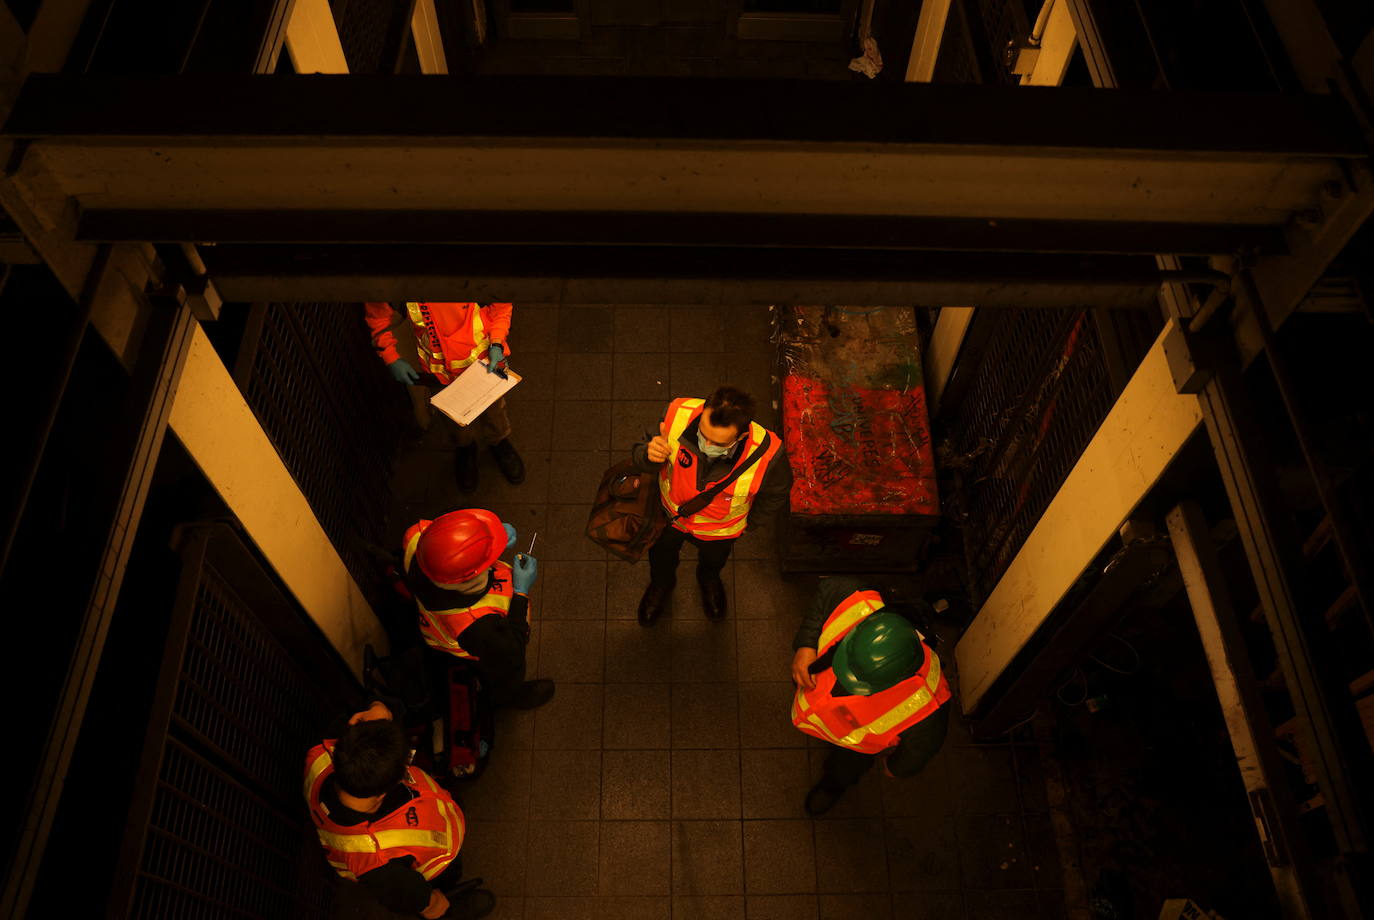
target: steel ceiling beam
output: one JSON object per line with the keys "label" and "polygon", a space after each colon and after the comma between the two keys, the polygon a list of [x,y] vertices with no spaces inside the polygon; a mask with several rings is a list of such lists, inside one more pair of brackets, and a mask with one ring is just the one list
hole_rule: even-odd
{"label": "steel ceiling beam", "polygon": [[633,303],[925,303],[974,302],[988,306],[1153,309],[1162,276],[1148,256],[874,251],[811,249],[627,246],[219,245],[200,249],[208,270],[225,300],[398,300],[421,298],[440,291],[447,297],[485,302],[491,300]]}

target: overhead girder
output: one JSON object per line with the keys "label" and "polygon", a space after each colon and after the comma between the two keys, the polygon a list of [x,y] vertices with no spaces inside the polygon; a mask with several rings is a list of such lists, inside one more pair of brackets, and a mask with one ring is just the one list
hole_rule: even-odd
{"label": "overhead girder", "polygon": [[[338,241],[327,212],[347,210],[343,239],[365,235],[367,211],[388,215],[378,222],[393,241],[405,215],[413,212],[427,242],[462,242],[473,228],[446,229],[440,214],[493,212],[617,212],[795,216],[810,224],[844,216],[833,236],[893,237],[891,221],[867,232],[859,218],[920,218],[932,222],[897,232],[895,245],[935,248],[921,233],[945,221],[969,221],[944,248],[999,248],[997,221],[1038,222],[1050,251],[1063,246],[1126,251],[1143,245],[1132,223],[1241,227],[1235,241],[1214,236],[1207,245],[1236,244],[1314,204],[1323,183],[1340,177],[1339,161],[1365,154],[1352,119],[1336,97],[1158,93],[1047,88],[769,81],[533,77],[257,76],[91,77],[35,74],[24,86],[4,133],[30,141],[24,167],[49,169],[89,218],[86,233],[124,238],[135,228],[147,238],[264,241],[280,216],[310,216],[289,222],[295,241]],[[537,243],[581,242],[574,221],[549,234],[526,231]],[[668,229],[642,242],[680,244]],[[1098,243],[1084,237],[1081,222],[1094,222]],[[1053,241],[1059,221],[1065,222],[1065,243]],[[1129,242],[1110,239],[1118,223]]]}

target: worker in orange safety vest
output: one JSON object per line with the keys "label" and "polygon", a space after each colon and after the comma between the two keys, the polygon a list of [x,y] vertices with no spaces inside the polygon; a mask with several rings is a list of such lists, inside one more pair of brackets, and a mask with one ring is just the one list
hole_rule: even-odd
{"label": "worker in orange safety vest", "polygon": [[473,662],[491,691],[493,703],[527,709],[542,705],[554,695],[554,685],[550,680],[525,680],[526,665],[525,654],[530,635],[529,616],[529,593],[538,572],[535,557],[517,552],[511,565],[499,559],[516,539],[515,529],[485,509],[453,510],[433,520],[421,520],[407,529],[403,539],[403,569],[405,584],[418,606],[420,633],[426,644],[436,651]]}
{"label": "worker in orange safety vest", "polygon": [[887,604],[880,593],[849,577],[823,578],[814,604],[795,635],[792,675],[796,689],[791,712],[794,727],[830,744],[821,779],[807,794],[804,810],[813,817],[826,812],[879,760],[890,777],[909,777],[920,773],[941,748],[947,731],[951,693],[939,659],[912,621],[920,616],[912,604]]}
{"label": "worker in orange safety vest", "polygon": [[326,739],[308,751],[303,792],[329,864],[341,877],[358,882],[390,911],[430,918],[475,920],[492,912],[496,903],[492,893],[469,885],[455,890],[461,878],[460,851],[467,831],[463,813],[452,797],[431,775],[409,763],[412,748],[385,701],[374,700],[367,709],[354,714],[334,739]]}
{"label": "worker in orange safety vest", "polygon": [[[371,302],[365,304],[365,316],[375,348],[396,380],[418,392],[422,388],[430,397],[475,362],[485,362],[488,373],[504,373],[510,351],[508,338],[513,310],[511,303],[494,303],[484,306],[473,303],[445,302],[406,302],[400,310],[387,303]],[[461,426],[440,413],[455,445],[456,478],[460,489],[467,494],[475,490],[479,480],[477,441],[487,444],[505,479],[516,485],[525,479],[525,464],[510,440],[511,428],[503,396],[486,409],[470,426]],[[408,324],[416,346],[413,356],[401,355],[395,332]]]}
{"label": "worker in orange safety vest", "polygon": [[[640,469],[658,472],[662,505],[670,521],[649,551],[650,581],[638,607],[638,621],[647,627],[659,618],[674,587],[681,548],[686,541],[692,543],[698,551],[697,575],[706,618],[717,621],[725,618],[727,601],[721,574],[736,541],[747,530],[760,526],[786,504],[794,478],[780,437],[754,421],[754,399],[735,387],[721,386],[707,398],[679,398],[670,403],[656,437],[635,446],[631,458]],[[693,499],[726,482],[703,508],[693,509]]]}

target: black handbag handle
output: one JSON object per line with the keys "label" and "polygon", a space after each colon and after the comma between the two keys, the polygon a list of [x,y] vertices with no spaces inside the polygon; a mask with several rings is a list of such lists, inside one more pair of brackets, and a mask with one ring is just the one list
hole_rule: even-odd
{"label": "black handbag handle", "polygon": [[679,506],[678,511],[670,516],[670,522],[698,513],[713,501],[718,495],[741,475],[757,463],[770,446],[772,436],[771,432],[766,432],[765,437],[744,463],[736,467],[728,477]]}

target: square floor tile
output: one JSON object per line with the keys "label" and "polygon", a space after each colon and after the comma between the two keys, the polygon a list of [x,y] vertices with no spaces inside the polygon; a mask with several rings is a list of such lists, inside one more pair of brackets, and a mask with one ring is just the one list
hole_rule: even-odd
{"label": "square floor tile", "polygon": [[603,821],[601,829],[600,880],[600,893],[604,895],[668,895],[670,888],[670,871],[671,859],[670,826],[667,821]]}
{"label": "square floor tile", "polygon": [[599,897],[528,897],[524,915],[525,920],[669,920],[671,912],[671,902],[668,897],[622,896],[603,896]]}
{"label": "square floor tile", "polygon": [[670,334],[670,315],[673,309],[655,306],[635,306],[622,305],[614,307],[614,347],[617,352],[662,352],[666,350]]}
{"label": "square floor tile", "polygon": [[[647,563],[631,565],[619,560],[608,562],[607,583],[606,615],[609,620],[637,620],[638,605],[649,582],[649,569]],[[671,607],[666,613],[671,617]],[[659,627],[666,625],[660,622]]]}
{"label": "square floor tile", "polygon": [[1064,885],[1064,881],[1058,840],[1054,830],[1051,816],[1046,814],[1025,815],[1027,851],[1036,887],[1042,889],[1059,889]]}
{"label": "square floor tile", "polygon": [[682,896],[674,897],[672,902],[673,920],[746,920],[744,896],[739,895],[733,896]]}
{"label": "square floor tile", "polygon": [[778,619],[783,621],[794,631],[810,607],[815,594],[814,580],[806,576],[791,576],[785,579],[779,573],[776,560],[738,559],[736,565],[735,596],[739,619]]}
{"label": "square floor tile", "polygon": [[533,730],[537,710],[520,710],[509,707],[502,707],[497,709],[494,715],[496,735],[499,740],[499,748],[502,753],[510,751],[527,750],[533,748]]}
{"label": "square floor tile", "polygon": [[651,627],[641,627],[637,621],[609,620],[605,622],[606,636],[605,650],[606,660],[606,681],[611,682],[633,682],[654,683],[663,681],[670,675],[672,639],[667,623],[661,622]]}
{"label": "square floor tile", "polygon": [[489,507],[495,504],[517,503],[540,504],[547,502],[550,476],[549,451],[525,449],[520,451],[526,470],[525,480],[518,485],[508,482],[500,472],[489,450],[483,446],[479,451],[479,484],[476,492],[470,495],[459,491],[455,478],[439,477],[437,496],[451,508],[478,507]]}
{"label": "square floor tile", "polygon": [[737,539],[731,557],[737,561],[756,561],[773,560],[772,568],[776,575],[777,539],[776,515],[765,521],[765,526],[751,528],[743,535]]}
{"label": "square floor tile", "polygon": [[1049,810],[1045,778],[1039,752],[1034,747],[1018,746],[1013,748],[1021,801],[1021,806],[1024,811],[1032,813],[1045,812]]}
{"label": "square floor tile", "polygon": [[740,815],[740,791],[739,750],[674,750],[672,754],[672,814],[675,819],[738,819]]}
{"label": "square floor tile", "polygon": [[[673,892],[677,895],[739,895],[743,893],[743,863],[742,826],[740,821],[694,821],[673,821],[672,839],[673,859]],[[707,907],[725,911],[729,905],[704,905],[698,905],[704,915],[708,915]]]}
{"label": "square floor tile", "polygon": [[618,353],[614,356],[612,394],[615,400],[635,400],[658,401],[665,405],[673,396],[669,384],[670,360],[668,353],[659,352],[655,353]]}
{"label": "square floor tile", "polygon": [[740,701],[741,744],[747,748],[805,748],[807,736],[791,725],[790,709],[795,693],[795,685],[788,681],[742,682],[738,684]]}
{"label": "square floor tile", "polygon": [[461,852],[465,877],[482,877],[486,888],[501,898],[509,896],[518,897],[524,893],[527,873],[526,850],[529,825],[524,821],[499,820],[495,821],[475,819],[467,814],[466,833]]}
{"label": "square floor tile", "polygon": [[698,748],[705,749],[738,748],[740,743],[736,684],[730,683],[683,684],[672,685],[672,747],[677,748]]}
{"label": "square floor tile", "polygon": [[722,354],[723,381],[752,395],[757,402],[756,421],[775,432],[778,427],[776,415],[770,413],[772,398],[776,391],[773,382],[773,368],[770,354],[764,349],[753,351],[733,351]]}
{"label": "square floor tile", "polygon": [[720,386],[730,383],[726,370],[722,368],[722,356],[717,354],[687,353],[671,354],[671,391],[674,396],[706,398]]}
{"label": "square floor tile", "polygon": [[614,318],[613,308],[609,306],[569,305],[564,303],[560,308],[558,322],[558,350],[563,353],[587,353],[608,352],[612,351]]}
{"label": "square floor tile", "polygon": [[[886,893],[872,893],[868,894],[822,894],[818,896],[820,920],[891,920],[892,916],[891,896]],[[957,915],[946,920],[960,920]]]}
{"label": "square floor tile", "polygon": [[728,338],[721,309],[715,306],[682,306],[672,310],[670,314],[670,350],[674,352],[696,352],[717,353],[724,350]]}
{"label": "square floor tile", "polygon": [[667,400],[617,400],[612,404],[611,417],[610,448],[617,458],[626,459],[633,445],[644,440],[647,433],[650,438],[658,434],[658,426],[663,420],[667,405]]}
{"label": "square floor tile", "polygon": [[535,710],[534,748],[547,750],[600,750],[602,743],[603,684],[561,682],[556,685],[555,695],[549,702]]}
{"label": "square floor tile", "polygon": [[610,558],[609,554],[585,535],[585,530],[590,503],[594,497],[595,483],[592,493],[588,494],[585,505],[565,504],[553,504],[548,507],[546,528],[540,531],[540,536],[535,555],[541,562],[545,560],[604,561]]}
{"label": "square floor tile", "polygon": [[515,304],[512,314],[511,342],[513,351],[518,353],[533,352],[555,352],[557,345],[557,338],[559,325],[558,318],[559,306],[555,303]]}
{"label": "square floor tile", "polygon": [[[486,920],[524,920],[525,914],[525,898],[506,896],[498,898],[492,913],[488,914]],[[346,912],[339,912],[337,916],[345,917],[352,916]]]}
{"label": "square floor tile", "polygon": [[916,817],[928,820],[942,820],[954,812],[954,800],[950,788],[949,777],[952,747],[947,745],[927,765],[923,771],[915,776],[892,779],[888,778],[881,785],[884,813],[888,817]]}
{"label": "square floor tile", "polygon": [[551,449],[553,445],[553,399],[518,398],[516,390],[507,399],[507,410],[511,425],[511,441],[518,449],[533,455]]}
{"label": "square floor tile", "polygon": [[792,642],[797,623],[789,620],[741,620],[736,623],[739,654],[739,680],[744,681],[765,681],[790,680],[791,662],[794,653]]}
{"label": "square floor tile", "polygon": [[966,815],[957,817],[955,824],[961,874],[966,889],[993,889],[1032,888],[1034,877],[1025,848],[1025,837],[1021,816],[1017,814],[1001,815]]}
{"label": "square floor tile", "polygon": [[749,920],[816,920],[818,916],[818,901],[815,895],[751,895],[746,897],[746,915]]}
{"label": "square floor tile", "polygon": [[554,352],[537,352],[522,351],[511,356],[510,365],[522,378],[518,386],[520,398],[528,400],[553,400],[556,389],[556,378],[557,356]]}
{"label": "square floor tile", "polygon": [[732,621],[712,622],[703,619],[676,619],[670,623],[672,634],[672,681],[677,682],[724,682],[735,680],[735,632]]}
{"label": "square floor tile", "polygon": [[947,821],[934,822],[919,818],[890,818],[885,821],[885,838],[888,857],[890,885],[895,892],[952,890],[961,886],[957,846],[950,836],[951,824]]}
{"label": "square floor tile", "polygon": [[670,685],[662,683],[607,683],[605,691],[603,730],[603,745],[605,749],[667,749],[671,741],[671,716]]}
{"label": "square floor tile", "polygon": [[670,780],[670,753],[665,750],[627,750],[623,751],[606,751],[602,753],[601,816],[603,820],[647,820],[668,819],[671,811]]}
{"label": "square floor tile", "polygon": [[815,842],[817,857],[817,878],[819,891],[840,893],[885,892],[889,891],[883,824],[880,819],[835,819],[815,822]]}
{"label": "square floor tile", "polygon": [[460,804],[466,816],[471,819],[507,820],[524,820],[528,814],[532,760],[529,749],[509,749],[501,744],[493,751],[489,768],[477,779],[464,787]]}
{"label": "square floor tile", "polygon": [[1038,916],[1039,904],[1035,891],[1026,890],[1008,891],[968,889],[964,893],[967,916],[981,920],[1025,920],[1025,918]]}
{"label": "square floor tile", "polygon": [[964,747],[952,746],[949,752],[951,789],[958,814],[995,814],[1016,812],[1020,808],[1012,750],[1008,746],[986,747]]}
{"label": "square floor tile", "polygon": [[600,805],[601,751],[564,750],[560,751],[533,751],[532,767],[530,815],[533,821],[568,820],[594,820],[599,817]]}
{"label": "square floor tile", "polygon": [[[961,920],[965,917],[963,893],[959,891],[924,891],[920,892],[894,892],[892,896],[893,920]],[[969,920],[981,920],[981,918],[969,914]]]}
{"label": "square floor tile", "polygon": [[401,452],[396,460],[392,474],[392,495],[395,500],[404,503],[411,503],[423,501],[432,494],[434,481],[440,476],[453,477],[453,455],[448,452],[412,450]]}
{"label": "square floor tile", "polygon": [[803,819],[807,817],[803,807],[806,794],[812,784],[809,777],[807,751],[803,749],[784,749],[780,750],[742,750],[741,755],[741,776],[743,816],[747,819]]}
{"label": "square floor tile", "polygon": [[561,400],[556,403],[556,412],[552,412],[552,440],[549,446],[554,450],[597,450],[612,449],[617,452],[617,460],[622,451],[621,447],[611,442],[610,434],[613,403],[609,401]]}
{"label": "square floor tile", "polygon": [[591,895],[597,892],[599,875],[599,821],[536,821],[529,826],[527,895]]}
{"label": "square floor tile", "polygon": [[[607,449],[591,450],[555,450],[550,453],[551,481],[549,500],[552,504],[578,505],[585,512],[596,495],[600,481],[612,463],[612,453]],[[622,459],[618,454],[614,460]]]}
{"label": "square floor tile", "polygon": [[554,620],[544,620],[541,626],[541,643],[539,667],[540,676],[560,682],[601,682],[604,676],[605,624],[601,622]]}
{"label": "square floor tile", "polygon": [[816,891],[815,857],[812,822],[804,820],[745,820],[744,825],[746,894],[770,894],[811,893]]}
{"label": "square floor tile", "polygon": [[[884,777],[881,766],[875,763],[855,785],[848,788],[838,802],[827,812],[822,820],[846,818],[878,818],[883,816],[883,793],[886,786],[899,784],[906,781]],[[840,749],[832,745],[827,744],[819,748],[807,748],[810,781],[812,785],[818,783],[824,772],[824,764],[831,751]]]}
{"label": "square floor tile", "polygon": [[608,354],[581,354],[563,353],[558,356],[554,397],[558,400],[606,400],[612,398],[612,356]]}
{"label": "square floor tile", "polygon": [[[561,560],[540,563],[537,582],[539,595],[542,600],[543,618],[551,620],[601,620],[605,618],[606,606],[606,562]],[[523,541],[522,551],[528,547],[528,541]]]}

